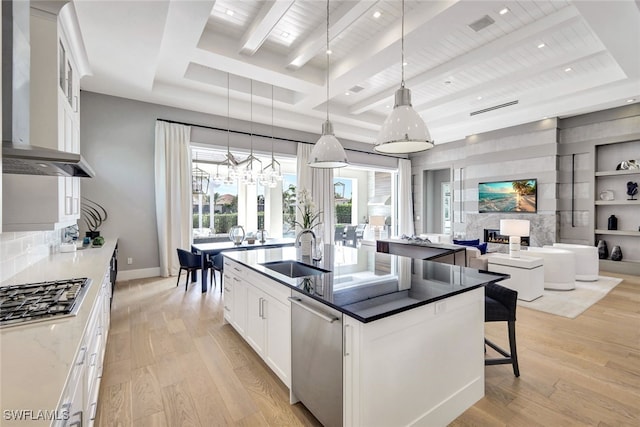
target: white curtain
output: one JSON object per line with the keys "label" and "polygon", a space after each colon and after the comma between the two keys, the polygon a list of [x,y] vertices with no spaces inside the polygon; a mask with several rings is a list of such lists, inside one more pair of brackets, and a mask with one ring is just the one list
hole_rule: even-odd
{"label": "white curtain", "polygon": [[401,235],[405,234],[410,236],[414,234],[413,204],[411,182],[411,162],[407,159],[398,159],[398,177],[399,181],[398,190],[398,234]]}
{"label": "white curtain", "polygon": [[[334,235],[334,226],[335,208],[333,184],[333,169],[312,168],[308,166],[308,162],[309,156],[313,147],[311,144],[299,143],[297,149],[297,192],[304,188],[310,191],[311,196],[317,207],[322,213],[321,217],[322,225],[319,230],[314,230],[319,238],[321,237],[325,244],[332,244]],[[296,215],[297,221],[301,222],[298,210]]]}
{"label": "white curtain", "polygon": [[177,275],[179,267],[176,249],[180,248],[190,250],[192,213],[191,163],[190,146],[190,127],[156,120],[155,137],[155,190],[157,226],[159,247],[160,273],[162,277]]}

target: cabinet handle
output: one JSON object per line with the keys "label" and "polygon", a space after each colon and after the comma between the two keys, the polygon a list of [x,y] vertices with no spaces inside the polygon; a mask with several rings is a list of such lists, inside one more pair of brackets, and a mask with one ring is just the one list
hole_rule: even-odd
{"label": "cabinet handle", "polygon": [[262,318],[263,318],[262,307],[262,297],[260,297],[258,301],[259,307],[259,317]]}
{"label": "cabinet handle", "polygon": [[241,280],[236,277],[233,277],[234,282],[235,281],[239,281],[238,282]]}
{"label": "cabinet handle", "polygon": [[264,307],[264,303],[266,302],[266,299],[262,298],[261,299],[262,317],[265,321],[266,319],[265,311]]}
{"label": "cabinet handle", "polygon": [[74,102],[73,109],[75,113],[78,113],[78,96],[74,96]]}
{"label": "cabinet handle", "polygon": [[328,315],[319,311],[314,308],[302,303],[302,299],[291,297],[286,298],[291,302],[297,305],[303,309],[317,316],[330,323],[336,322],[339,318]]}
{"label": "cabinet handle", "polygon": [[235,267],[233,267],[234,270],[238,272],[241,272],[241,270]]}
{"label": "cabinet handle", "polygon": [[224,308],[226,311],[230,311],[230,310],[225,304]]}
{"label": "cabinet handle", "polygon": [[347,331],[350,325],[346,324],[345,326],[344,324],[343,339],[343,354],[345,357],[350,355],[350,354],[347,350]]}
{"label": "cabinet handle", "polygon": [[88,364],[92,367],[96,365],[95,364],[97,357],[97,353],[94,352],[91,356],[91,362]]}
{"label": "cabinet handle", "polygon": [[82,356],[79,361],[76,365],[79,366],[83,365],[86,357],[87,348],[88,347],[84,346],[81,348]]}
{"label": "cabinet handle", "polygon": [[230,288],[224,287],[224,289],[225,293],[229,293],[231,292]]}
{"label": "cabinet handle", "polygon": [[78,421],[77,421],[68,425],[71,426],[69,427],[74,426],[83,427],[83,415],[82,411],[79,411],[73,414],[73,416],[74,416],[78,415],[79,417]]}
{"label": "cabinet handle", "polygon": [[93,402],[91,405],[92,409],[92,414],[90,418],[91,421],[95,420],[97,413],[97,402]]}

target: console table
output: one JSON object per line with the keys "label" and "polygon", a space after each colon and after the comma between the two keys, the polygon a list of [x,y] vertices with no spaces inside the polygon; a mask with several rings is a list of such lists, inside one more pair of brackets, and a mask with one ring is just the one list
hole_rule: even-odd
{"label": "console table", "polygon": [[512,277],[499,284],[518,292],[518,299],[526,301],[532,301],[542,296],[544,288],[544,272],[543,259],[529,256],[521,256],[518,258],[512,258],[508,254],[494,253],[488,259],[488,271],[508,274]]}

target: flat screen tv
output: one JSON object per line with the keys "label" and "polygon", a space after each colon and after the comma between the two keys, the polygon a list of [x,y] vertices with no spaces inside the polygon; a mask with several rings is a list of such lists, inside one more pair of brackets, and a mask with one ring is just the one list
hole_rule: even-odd
{"label": "flat screen tv", "polygon": [[479,195],[479,213],[500,212],[537,213],[537,179],[527,179],[522,180],[504,181],[480,183],[478,187]]}

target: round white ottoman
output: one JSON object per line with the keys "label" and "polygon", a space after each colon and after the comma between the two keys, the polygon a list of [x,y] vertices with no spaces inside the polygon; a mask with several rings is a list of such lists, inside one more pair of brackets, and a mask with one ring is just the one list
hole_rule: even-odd
{"label": "round white ottoman", "polygon": [[593,246],[582,245],[561,243],[553,243],[553,246],[546,245],[543,247],[551,247],[564,250],[568,250],[574,253],[575,257],[575,263],[576,275],[575,280],[580,281],[597,281],[599,273],[599,260],[597,247]]}
{"label": "round white ottoman", "polygon": [[529,247],[526,254],[535,257],[543,258],[544,274],[544,288],[554,290],[571,290],[575,289],[575,256],[573,252],[567,250],[548,247]]}

